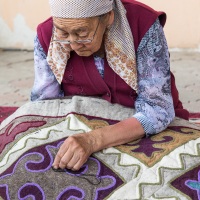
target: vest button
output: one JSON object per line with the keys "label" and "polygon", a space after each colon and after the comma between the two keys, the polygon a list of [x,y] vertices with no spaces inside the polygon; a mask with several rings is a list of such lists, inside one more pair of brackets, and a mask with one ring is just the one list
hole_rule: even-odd
{"label": "vest button", "polygon": [[110,93],[108,92],[105,94],[109,97],[110,97]]}
{"label": "vest button", "polygon": [[68,78],[70,81],[73,81],[73,76],[71,75],[69,75]]}

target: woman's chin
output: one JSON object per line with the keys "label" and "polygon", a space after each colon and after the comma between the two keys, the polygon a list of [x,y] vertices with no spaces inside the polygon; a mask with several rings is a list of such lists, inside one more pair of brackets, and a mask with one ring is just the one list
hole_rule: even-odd
{"label": "woman's chin", "polygon": [[90,51],[76,51],[76,52],[79,56],[83,56],[87,57],[92,55],[92,52]]}

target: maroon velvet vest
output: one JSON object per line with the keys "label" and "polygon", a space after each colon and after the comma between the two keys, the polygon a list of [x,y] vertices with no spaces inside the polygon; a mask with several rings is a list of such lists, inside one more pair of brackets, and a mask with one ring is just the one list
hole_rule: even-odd
{"label": "maroon velvet vest", "polygon": [[[106,59],[104,65],[105,69],[104,74],[104,80],[100,75],[95,65],[93,56],[86,57],[82,57],[78,56],[75,52],[71,52],[71,56],[67,64],[63,80],[61,86],[66,96],[70,95],[81,95],[102,97],[104,99],[112,103],[117,103],[129,107],[134,107],[134,103],[137,97],[136,92],[121,79],[109,66]],[[161,25],[164,26],[166,19],[166,14],[162,12],[158,12],[141,3],[131,0],[127,0],[122,2],[123,3],[127,12],[127,18],[129,22],[134,39],[135,50],[136,52],[140,42],[144,35],[155,21],[158,17],[159,18]],[[40,24],[37,29],[37,33],[41,44],[47,54],[49,46],[52,33],[52,18],[49,18],[44,22]],[[188,119],[189,113],[184,109],[180,101],[173,74],[171,72],[171,84],[172,94],[176,116]]]}

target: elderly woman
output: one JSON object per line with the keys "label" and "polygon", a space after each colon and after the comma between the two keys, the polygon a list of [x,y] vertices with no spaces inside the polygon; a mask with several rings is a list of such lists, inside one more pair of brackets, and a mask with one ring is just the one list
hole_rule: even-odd
{"label": "elderly woman", "polygon": [[134,108],[135,112],[132,117],[115,124],[86,133],[77,134],[67,138],[59,150],[55,158],[53,165],[54,168],[66,168],[74,170],[78,170],[87,160],[92,153],[108,147],[114,146],[132,141],[146,136],[150,136],[158,133],[165,129],[173,119],[175,115],[187,119],[188,117],[188,111],[184,110],[178,96],[178,92],[175,85],[174,77],[170,72],[169,54],[167,45],[163,30],[166,17],[165,13],[156,11],[136,1],[106,0],[50,0],[50,5],[52,17],[42,23],[38,26],[34,52],[35,62],[35,80],[31,96],[32,101],[38,100],[60,98],[65,96],[80,95],[92,96],[104,99],[112,103],[117,103],[125,106]]}

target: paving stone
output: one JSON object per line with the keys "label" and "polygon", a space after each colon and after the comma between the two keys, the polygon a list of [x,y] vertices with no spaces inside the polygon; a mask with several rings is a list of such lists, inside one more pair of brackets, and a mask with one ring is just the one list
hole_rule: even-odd
{"label": "paving stone", "polygon": [[171,55],[171,70],[174,74],[176,79],[176,84],[179,91],[180,98],[183,103],[184,107],[188,109],[191,112],[200,112],[200,52],[172,52]]}

